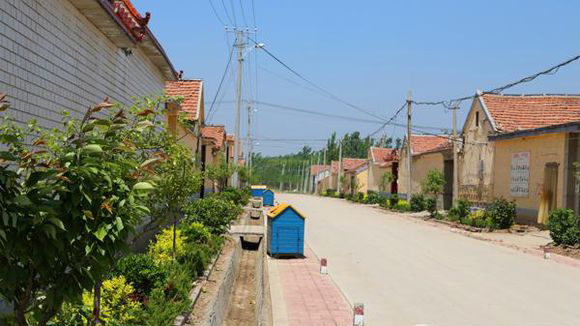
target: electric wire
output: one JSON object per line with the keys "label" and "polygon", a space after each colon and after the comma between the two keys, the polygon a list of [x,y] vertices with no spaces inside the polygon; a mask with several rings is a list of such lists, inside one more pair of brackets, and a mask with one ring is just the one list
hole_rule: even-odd
{"label": "electric wire", "polygon": [[227,62],[226,67],[222,76],[216,92],[213,99],[208,112],[208,117],[210,117],[214,108],[215,103],[217,98],[220,93],[223,83],[229,69],[231,63],[234,50],[234,46],[232,45],[230,50],[229,57]]}
{"label": "electric wire", "polygon": [[219,15],[214,5],[212,0],[208,0],[209,3],[211,7],[214,14],[218,20],[223,26],[227,25]]}
{"label": "electric wire", "polygon": [[235,7],[233,3],[233,0],[228,1],[230,2],[231,10],[232,10],[232,14],[235,26],[237,27],[238,26],[237,21]]}
{"label": "electric wire", "polygon": [[234,23],[231,18],[229,14],[229,12],[225,4],[224,0],[221,0],[222,5],[225,12],[227,18],[230,23],[230,24],[234,25]]}
{"label": "electric wire", "polygon": [[[551,75],[556,73],[559,69],[580,59],[580,55],[577,55],[563,62],[544,70],[534,74],[525,77],[518,80],[490,90],[482,92],[484,94],[499,94],[503,92],[508,89],[521,84],[530,82],[541,76],[546,75]],[[413,104],[419,105],[423,105],[436,106],[441,105],[448,109],[454,107],[455,102],[461,102],[466,100],[475,98],[478,94],[474,95],[451,99],[447,100],[433,101],[412,101]]]}
{"label": "electric wire", "polygon": [[245,15],[245,11],[243,5],[242,0],[239,0],[239,3],[240,5],[242,18],[245,26],[248,26]]}
{"label": "electric wire", "polygon": [[[261,49],[272,58],[296,76],[312,86],[326,94],[326,96],[347,106],[360,112],[364,113],[377,119],[384,120],[384,118],[360,107],[353,104],[339,97],[322,87],[313,82],[298,72],[276,56],[271,52],[263,46],[260,46],[260,50]],[[248,38],[257,45],[261,44],[251,38]]]}

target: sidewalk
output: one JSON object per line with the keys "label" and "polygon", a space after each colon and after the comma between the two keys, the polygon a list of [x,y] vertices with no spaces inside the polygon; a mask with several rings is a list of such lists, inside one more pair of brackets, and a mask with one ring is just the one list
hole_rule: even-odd
{"label": "sidewalk", "polygon": [[328,275],[320,275],[320,267],[319,262],[310,248],[306,244],[305,249],[306,259],[274,259],[268,256],[268,265],[272,303],[274,326],[341,326],[352,325],[352,309],[339,290]]}

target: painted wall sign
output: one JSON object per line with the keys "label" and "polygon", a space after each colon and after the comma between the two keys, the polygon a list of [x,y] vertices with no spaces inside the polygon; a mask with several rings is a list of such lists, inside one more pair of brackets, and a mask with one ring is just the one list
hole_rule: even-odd
{"label": "painted wall sign", "polygon": [[511,168],[510,187],[510,192],[513,197],[528,197],[529,189],[529,162],[530,152],[519,152],[512,154]]}

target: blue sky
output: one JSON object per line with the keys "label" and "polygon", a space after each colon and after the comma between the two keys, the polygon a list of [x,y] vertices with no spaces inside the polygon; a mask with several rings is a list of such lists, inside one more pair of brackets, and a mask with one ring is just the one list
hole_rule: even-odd
{"label": "blue sky", "polygon": [[[316,1],[308,0],[278,1],[254,0],[259,40],[273,53],[306,77],[347,101],[381,116],[390,117],[403,102],[410,88],[415,100],[438,100],[473,94],[478,89],[491,89],[552,66],[580,53],[580,2],[571,0],[415,1]],[[150,27],[168,54],[177,70],[184,70],[186,78],[200,78],[205,80],[205,102],[212,100],[225,67],[233,37],[225,33],[224,28],[212,11],[209,0],[166,0],[160,1],[132,0],[139,12],[151,11]],[[258,52],[258,100],[325,113],[367,119],[375,119],[340,103],[287,81],[302,82],[262,52]],[[357,130],[365,135],[377,129],[379,125],[319,117],[265,107],[257,107],[255,133],[256,138],[311,139],[327,138],[333,130],[340,134]],[[580,93],[580,61],[559,70],[557,74],[543,77],[531,83],[513,88],[505,93]],[[226,79],[224,97],[211,122],[217,124],[225,124],[229,133],[234,131],[234,79],[231,72]],[[451,127],[451,113],[439,107],[414,107],[414,123],[418,125],[444,127]],[[259,142],[255,149],[265,154],[291,153],[306,143],[316,149],[321,147],[322,143],[310,140],[305,142]],[[232,4],[238,25],[244,25],[240,0],[223,0],[233,21]],[[241,0],[247,24],[253,25],[252,0]],[[223,21],[227,20],[221,0],[211,0]],[[403,136],[404,129],[388,126],[385,130],[388,135]],[[458,118],[460,126],[471,103],[464,101]],[[254,53],[249,52],[250,64],[254,65]],[[255,87],[253,82],[247,84],[249,89]]]}

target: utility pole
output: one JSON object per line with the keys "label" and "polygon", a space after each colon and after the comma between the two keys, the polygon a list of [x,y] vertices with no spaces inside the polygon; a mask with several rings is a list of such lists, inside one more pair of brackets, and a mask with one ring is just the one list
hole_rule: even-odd
{"label": "utility pole", "polygon": [[339,144],[339,160],[337,184],[337,190],[340,195],[341,192],[341,180],[343,167],[342,162],[342,139]]}
{"label": "utility pole", "polygon": [[408,112],[407,135],[407,152],[408,160],[407,165],[408,179],[407,200],[410,200],[412,193],[412,150],[411,146],[412,130],[412,92],[410,89],[408,92],[407,106]]}
{"label": "utility pole", "polygon": [[282,169],[281,177],[280,182],[279,190],[282,191],[283,189],[283,179],[285,172],[285,168],[286,164],[284,162]]}
{"label": "utility pole", "polygon": [[248,168],[250,167],[251,159],[251,146],[252,142],[251,137],[251,121],[252,107],[252,103],[250,102],[247,108],[247,128],[246,132],[247,152],[247,158],[245,163]]}
{"label": "utility pole", "polygon": [[298,174],[299,176],[297,184],[297,188],[298,192],[301,192],[303,179],[303,168],[304,162],[301,162],[299,166]]}
{"label": "utility pole", "polygon": [[307,189],[306,189],[308,193],[311,193],[312,191],[312,156],[311,154],[310,162],[310,166],[308,170],[308,176],[307,183],[308,181]]}
{"label": "utility pole", "polygon": [[314,175],[313,180],[313,188],[312,192],[314,195],[317,191],[317,184],[316,180],[318,175],[320,174],[321,169],[320,165],[321,153],[319,150],[318,154],[317,163],[317,173]]}
{"label": "utility pole", "polygon": [[[234,151],[234,167],[238,166],[239,157],[240,149],[240,119],[241,107],[242,85],[242,70],[243,62],[244,36],[244,32],[241,28],[236,31],[236,41],[235,46],[237,49],[237,69],[236,92],[236,111],[235,128]],[[233,187],[238,188],[239,186],[238,172],[236,170],[233,175],[232,180]]]}
{"label": "utility pole", "polygon": [[452,199],[453,205],[455,205],[457,201],[458,197],[458,189],[459,185],[458,174],[458,152],[457,141],[458,143],[457,133],[456,116],[458,108],[456,104],[452,109],[453,131],[453,176]]}

